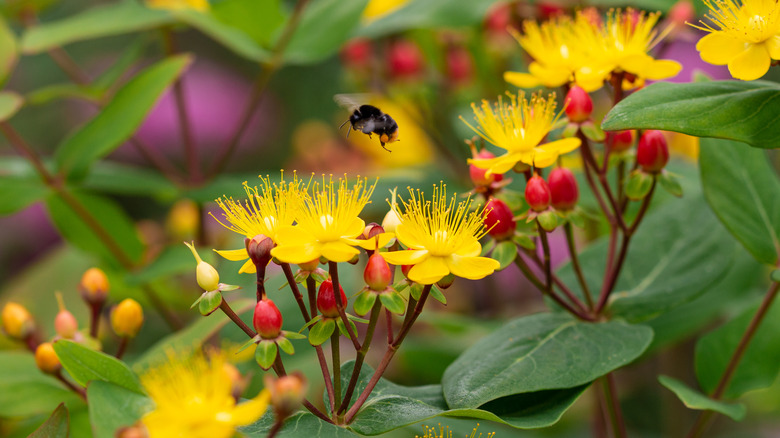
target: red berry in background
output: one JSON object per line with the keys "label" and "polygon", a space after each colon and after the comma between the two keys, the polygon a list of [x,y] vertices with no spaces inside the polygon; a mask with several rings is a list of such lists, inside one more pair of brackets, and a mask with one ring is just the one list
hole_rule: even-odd
{"label": "red berry in background", "polygon": [[588,93],[580,87],[575,85],[569,91],[566,96],[565,101],[566,103],[565,112],[570,121],[577,123],[583,122],[590,119],[593,108],[593,103]]}
{"label": "red berry in background", "polygon": [[545,20],[552,18],[556,16],[565,14],[565,9],[560,5],[555,3],[549,2],[537,2],[538,11],[540,19]]}
{"label": "red berry in background", "polygon": [[347,42],[344,46],[341,52],[341,56],[342,60],[347,67],[358,69],[368,66],[370,63],[372,52],[371,40],[364,38],[357,38]]}
{"label": "red berry in background", "polygon": [[274,303],[269,298],[264,298],[257,303],[254,311],[253,324],[256,331],[262,338],[269,339],[276,338],[280,333],[282,326],[282,315]]}
{"label": "red berry in background", "polygon": [[644,132],[639,141],[637,152],[637,162],[644,171],[651,173],[656,173],[661,171],[665,166],[669,159],[668,145],[666,139],[661,131],[653,130],[649,130]]}
{"label": "red berry in background", "polygon": [[553,207],[558,210],[567,211],[573,209],[576,205],[578,200],[579,194],[577,183],[573,174],[568,168],[558,167],[551,171],[548,177],[548,182],[551,194],[551,202]]}
{"label": "red berry in background", "polygon": [[635,136],[634,131],[630,130],[626,130],[624,131],[609,131],[605,132],[605,146],[612,152],[622,152],[628,150],[633,145]]}
{"label": "red berry in background", "polygon": [[513,217],[513,213],[507,204],[501,200],[496,198],[491,198],[485,206],[487,213],[484,220],[485,227],[489,230],[488,234],[497,240],[505,240],[511,238],[514,234],[516,227],[516,223]]}
{"label": "red berry in background", "polygon": [[[317,297],[317,307],[324,316],[333,318],[339,315],[333,284],[331,280],[325,280],[320,286]],[[341,302],[346,307],[347,299],[342,287],[340,290]]]}
{"label": "red berry in background", "polygon": [[369,258],[364,273],[364,280],[371,290],[379,292],[384,291],[393,279],[393,273],[388,264],[380,254],[374,253]]}
{"label": "red berry in background", "polygon": [[464,47],[454,47],[447,50],[446,57],[446,67],[447,75],[451,83],[456,84],[461,84],[469,82],[473,76],[473,61],[469,52]]}
{"label": "red berry in background", "polygon": [[[497,182],[503,180],[503,174],[492,174],[489,178],[486,174],[488,169],[481,169],[472,164],[469,167],[469,171],[470,177],[475,186],[479,187],[484,186],[488,186],[494,182]],[[486,159],[495,158],[495,155],[488,151],[483,149],[474,156],[474,158]]]}
{"label": "red berry in background", "polygon": [[404,40],[400,40],[391,45],[387,53],[388,69],[391,77],[402,78],[414,76],[421,72],[423,67],[423,57],[418,47],[410,41]]}
{"label": "red berry in background", "polygon": [[550,189],[546,181],[540,175],[535,175],[526,182],[525,193],[525,198],[531,209],[538,212],[546,210],[549,206],[551,201],[551,194]]}
{"label": "red berry in background", "polygon": [[688,0],[680,0],[669,9],[667,16],[668,21],[681,26],[688,22],[695,20],[695,10],[692,2]]}
{"label": "red berry in background", "polygon": [[507,28],[510,24],[511,20],[511,8],[509,4],[500,4],[500,5],[493,7],[487,15],[485,21],[485,27],[490,33],[497,34],[507,34]]}

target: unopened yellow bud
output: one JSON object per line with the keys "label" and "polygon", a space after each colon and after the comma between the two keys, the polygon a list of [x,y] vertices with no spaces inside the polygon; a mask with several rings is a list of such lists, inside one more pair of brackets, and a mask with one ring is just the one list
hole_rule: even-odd
{"label": "unopened yellow bud", "polygon": [[108,280],[104,272],[98,268],[89,268],[83,275],[79,285],[79,289],[84,300],[91,304],[102,304],[106,299],[110,288]]}
{"label": "unopened yellow bud", "polygon": [[21,305],[13,302],[8,302],[3,308],[1,318],[3,331],[9,336],[19,340],[23,340],[32,333],[35,327],[35,323],[27,309]]}
{"label": "unopened yellow bud", "polygon": [[139,303],[129,298],[124,300],[111,311],[111,322],[114,332],[119,336],[125,338],[132,338],[138,333],[144,321],[143,310]]}
{"label": "unopened yellow bud", "polygon": [[385,216],[382,222],[381,226],[384,232],[395,233],[397,226],[401,224],[401,219],[397,212],[396,189],[391,190],[392,197],[391,202],[391,208]]}
{"label": "unopened yellow bud", "polygon": [[278,417],[285,418],[295,412],[299,408],[305,397],[307,389],[307,381],[301,372],[295,372],[294,373],[280,377],[276,379],[267,375],[264,380],[265,386],[271,393],[271,403]]}
{"label": "unopened yellow bud", "polygon": [[202,260],[192,243],[183,242],[191,251],[197,262],[196,275],[198,285],[206,291],[213,291],[218,289],[219,281],[219,275],[215,268]]}
{"label": "unopened yellow bud", "polygon": [[37,365],[40,370],[46,373],[51,374],[58,372],[61,367],[61,365],[57,355],[51,343],[46,342],[39,345],[35,352],[35,360]]}
{"label": "unopened yellow bud", "polygon": [[168,216],[166,223],[166,227],[173,236],[178,239],[182,239],[191,238],[196,235],[200,224],[200,213],[196,203],[188,199],[184,199],[175,203]]}

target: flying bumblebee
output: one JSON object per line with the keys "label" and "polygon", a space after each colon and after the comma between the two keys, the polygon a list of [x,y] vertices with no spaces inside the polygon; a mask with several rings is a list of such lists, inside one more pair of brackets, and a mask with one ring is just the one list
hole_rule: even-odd
{"label": "flying bumblebee", "polygon": [[371,105],[358,103],[358,102],[367,100],[367,96],[338,94],[333,99],[341,106],[353,111],[351,115],[338,129],[342,129],[345,124],[350,123],[351,125],[348,131],[347,138],[353,129],[362,132],[372,138],[372,134],[378,134],[381,146],[390,153],[391,151],[385,147],[385,144],[398,141],[398,126],[395,120],[389,115],[384,113],[378,108]]}

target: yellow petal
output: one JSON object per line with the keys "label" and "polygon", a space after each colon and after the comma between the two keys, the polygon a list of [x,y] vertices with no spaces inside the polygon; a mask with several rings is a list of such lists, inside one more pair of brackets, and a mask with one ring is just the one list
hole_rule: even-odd
{"label": "yellow petal", "polygon": [[532,75],[527,73],[524,73],[508,71],[504,73],[504,80],[509,83],[520,88],[533,88],[542,85],[541,81]]}
{"label": "yellow petal", "polygon": [[604,68],[583,67],[575,72],[575,81],[578,86],[582,87],[585,91],[590,92],[596,91],[602,87],[610,72],[611,72],[611,68],[603,67]]}
{"label": "yellow petal", "polygon": [[534,166],[543,168],[552,165],[557,159],[559,155],[567,153],[575,149],[580,146],[581,140],[577,138],[566,138],[542,145],[536,148],[535,147]]}
{"label": "yellow petal", "polygon": [[696,49],[700,52],[700,56],[705,62],[716,65],[726,65],[746,49],[746,45],[744,42],[729,36],[722,32],[713,32],[699,39],[696,45]]}
{"label": "yellow petal", "polygon": [[766,41],[764,43],[772,59],[780,60],[780,36],[774,36]]}
{"label": "yellow petal", "polygon": [[283,262],[297,264],[309,262],[321,256],[320,245],[313,243],[300,245],[281,245],[276,247],[271,250],[271,255],[277,258]]}
{"label": "yellow petal", "polygon": [[251,259],[245,262],[242,266],[239,271],[239,274],[243,273],[247,273],[252,274],[257,272],[255,264],[253,263]]}
{"label": "yellow petal", "polygon": [[245,260],[249,257],[246,248],[231,250],[213,250],[221,256],[226,259],[232,261],[240,261]]}
{"label": "yellow petal", "polygon": [[233,409],[232,414],[232,422],[234,425],[241,426],[247,425],[253,423],[263,416],[268,407],[270,399],[270,393],[268,389],[264,389],[253,399],[240,404]]}
{"label": "yellow petal", "polygon": [[475,238],[468,242],[454,253],[461,256],[477,256],[481,253],[482,249],[480,242]]}
{"label": "yellow petal", "polygon": [[465,257],[453,255],[447,259],[447,267],[455,276],[474,280],[483,278],[491,274],[500,267],[499,262],[493,259],[485,257]]}
{"label": "yellow petal", "polygon": [[728,64],[728,68],[732,76],[737,79],[746,80],[753,80],[758,79],[764,75],[768,70],[771,62],[768,50],[764,44],[758,45],[750,45],[749,48],[730,61]]}
{"label": "yellow petal", "polygon": [[539,78],[542,83],[549,88],[557,87],[566,84],[570,79],[573,73],[569,70],[564,68],[559,68],[549,67],[533,61],[529,66],[529,73],[538,78]]}
{"label": "yellow petal", "polygon": [[301,245],[316,242],[316,237],[302,227],[294,226],[283,226],[278,229],[276,235],[276,245]]}
{"label": "yellow petal", "polygon": [[640,54],[635,54],[623,57],[618,64],[619,68],[627,72],[642,76],[645,76],[645,69],[653,62],[653,58],[645,53]]}
{"label": "yellow petal", "polygon": [[411,227],[402,223],[396,227],[396,235],[399,241],[405,245],[406,247],[415,249],[419,248],[423,248],[425,246],[422,239],[422,236],[420,236],[415,227]]}
{"label": "yellow petal", "polygon": [[[348,244],[341,241],[329,242],[321,245],[321,254],[330,261],[337,262],[346,262],[353,258],[355,255],[359,254],[359,250]],[[312,261],[312,258],[307,259]]]}
{"label": "yellow petal", "polygon": [[[361,240],[357,239],[351,240],[355,242],[350,244],[359,246],[364,249],[369,250],[376,250],[383,247],[387,246],[390,242],[395,237],[395,233],[381,233],[369,239]],[[346,238],[341,240],[347,240]]]}
{"label": "yellow petal", "polygon": [[510,152],[495,158],[483,159],[468,159],[468,163],[474,165],[479,168],[488,170],[487,175],[496,174],[502,174],[507,172],[513,168],[518,162],[522,161],[531,164],[526,161],[528,156],[532,156],[532,151],[524,151],[522,152]]}
{"label": "yellow petal", "polygon": [[681,64],[675,61],[669,60],[655,60],[639,75],[651,80],[659,80],[673,77],[677,75],[682,68]]}
{"label": "yellow petal", "polygon": [[450,272],[444,257],[429,256],[426,259],[419,263],[414,265],[409,271],[408,276],[411,280],[423,285],[432,284],[440,280]]}
{"label": "yellow petal", "polygon": [[413,265],[422,261],[428,254],[428,250],[401,250],[403,251],[382,252],[381,254],[386,262],[397,266],[402,265]]}
{"label": "yellow petal", "polygon": [[351,221],[341,237],[348,238],[354,238],[358,236],[364,232],[365,228],[365,222],[361,219],[356,217]]}

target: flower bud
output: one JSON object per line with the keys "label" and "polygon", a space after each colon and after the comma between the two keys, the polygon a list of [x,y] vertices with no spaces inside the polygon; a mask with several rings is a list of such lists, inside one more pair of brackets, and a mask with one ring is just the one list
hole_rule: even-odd
{"label": "flower bud", "polygon": [[376,223],[372,222],[365,227],[362,237],[367,240],[385,232],[382,226]]}
{"label": "flower bud", "polygon": [[143,310],[139,303],[133,299],[127,298],[121,302],[111,311],[111,324],[114,331],[119,337],[126,338],[132,338],[136,336],[144,322]]}
{"label": "flower bud", "polygon": [[210,291],[217,290],[219,286],[219,275],[215,268],[202,260],[195,248],[193,243],[184,243],[191,251],[197,262],[196,273],[197,284],[206,291]]}
{"label": "flower bud", "polygon": [[104,303],[109,292],[109,282],[104,272],[98,268],[89,268],[83,275],[80,282],[79,289],[84,300],[90,304],[100,304]]}
{"label": "flower bud", "polygon": [[54,374],[60,370],[61,366],[60,362],[52,344],[48,342],[44,343],[41,343],[37,348],[35,352],[35,361],[39,369],[45,373]]}
{"label": "flower bud", "polygon": [[400,225],[402,222],[398,214],[392,207],[387,213],[383,219],[382,224],[382,228],[387,232],[392,232],[394,233],[398,225]]}
{"label": "flower bud", "polygon": [[567,168],[559,167],[552,170],[548,177],[548,181],[551,194],[551,202],[553,207],[558,210],[565,211],[573,209],[577,203],[579,195],[577,183],[573,173]]}
{"label": "flower bud", "polygon": [[297,411],[301,405],[305,397],[307,389],[307,383],[305,378],[302,373],[296,371],[288,375],[282,376],[276,379],[269,375],[264,378],[265,387],[268,389],[271,395],[271,404],[276,414],[279,418],[285,418]]}
{"label": "flower bud", "polygon": [[455,279],[455,275],[451,273],[448,274],[438,281],[436,283],[437,286],[442,289],[447,289],[453,284]]}
{"label": "flower bud", "polygon": [[568,92],[565,99],[566,104],[565,108],[565,112],[570,121],[577,123],[584,122],[590,118],[593,108],[593,103],[588,93],[579,86],[575,85]]}
{"label": "flower bud", "polygon": [[649,130],[644,132],[640,139],[637,150],[637,162],[644,171],[651,173],[658,173],[665,167],[669,159],[669,153],[666,139],[661,131],[655,130]]}
{"label": "flower bud", "polygon": [[[325,280],[320,286],[317,297],[317,307],[322,314],[326,317],[333,318],[339,316],[336,299],[334,292],[334,288],[331,280]],[[343,289],[340,285],[341,302],[346,308],[347,299]]]}
{"label": "flower bud", "polygon": [[605,147],[611,151],[609,152],[623,152],[629,149],[633,145],[635,136],[633,130],[626,130],[622,131],[605,131]]}
{"label": "flower bud", "polygon": [[[469,175],[474,185],[478,187],[483,187],[491,185],[493,182],[497,182],[503,180],[503,174],[492,174],[487,177],[487,169],[482,169],[477,167],[473,164],[469,164]],[[483,149],[473,156],[479,159],[486,159],[495,158],[495,155],[485,149]]]}
{"label": "flower bud", "polygon": [[688,0],[680,0],[669,9],[667,16],[669,22],[679,26],[684,26],[686,23],[694,20],[696,16],[695,8],[692,2]]}
{"label": "flower bud", "polygon": [[381,292],[385,290],[392,281],[393,277],[393,273],[389,266],[380,253],[374,253],[369,258],[364,271],[364,279],[369,288],[374,291]]}
{"label": "flower bud", "polygon": [[401,268],[402,273],[404,276],[408,278],[408,274],[410,270],[414,265],[402,265]]}
{"label": "flower bud", "polygon": [[464,47],[453,47],[448,49],[445,57],[447,75],[450,82],[457,85],[467,83],[472,79],[474,70],[473,61],[469,52]]}
{"label": "flower bud", "polygon": [[342,61],[348,68],[357,69],[365,69],[370,65],[372,52],[371,40],[366,38],[356,38],[347,42],[344,46],[341,52],[341,57]]}
{"label": "flower bud", "polygon": [[183,199],[176,202],[171,209],[166,221],[166,229],[177,239],[185,239],[192,238],[197,235],[200,224],[200,212],[196,203],[188,199]]}
{"label": "flower bud", "polygon": [[65,308],[61,292],[57,292],[55,293],[59,307],[59,311],[54,320],[54,327],[57,334],[61,337],[67,339],[72,339],[78,331],[78,322],[72,313]]}
{"label": "flower bud", "polygon": [[487,203],[485,207],[486,214],[484,219],[484,223],[489,235],[498,240],[505,240],[511,238],[514,234],[516,227],[516,223],[513,217],[513,213],[507,204],[501,200],[496,198],[491,198]]}
{"label": "flower bud", "polygon": [[525,198],[531,209],[538,212],[546,210],[549,206],[551,201],[551,196],[550,189],[546,181],[540,175],[535,175],[528,180],[525,189]]}
{"label": "flower bud", "polygon": [[421,72],[423,68],[423,57],[418,47],[410,41],[406,40],[400,40],[391,45],[387,53],[387,60],[389,73],[391,77],[398,78],[407,78],[415,76]]}
{"label": "flower bud", "polygon": [[308,262],[297,265],[299,266],[301,270],[310,272],[315,270],[318,268],[319,264],[319,258],[318,258]]}
{"label": "flower bud", "polygon": [[0,318],[3,330],[9,337],[19,340],[23,340],[33,333],[35,327],[35,323],[31,315],[26,308],[19,304],[12,302],[8,302],[3,308]]}
{"label": "flower bud", "polygon": [[130,426],[123,427],[118,429],[116,433],[115,438],[149,438],[149,434],[147,429],[144,424],[139,421],[137,424]]}
{"label": "flower bud", "polygon": [[255,329],[260,336],[265,339],[272,339],[278,337],[281,331],[283,319],[281,313],[276,306],[274,302],[266,297],[258,302],[256,305],[253,318],[253,324]]}
{"label": "flower bud", "polygon": [[272,260],[271,251],[275,245],[272,239],[262,234],[258,234],[251,239],[245,239],[245,244],[249,257],[256,266],[266,266]]}

